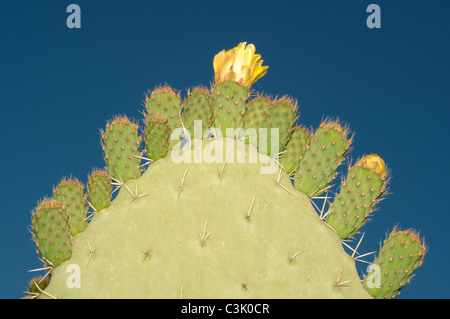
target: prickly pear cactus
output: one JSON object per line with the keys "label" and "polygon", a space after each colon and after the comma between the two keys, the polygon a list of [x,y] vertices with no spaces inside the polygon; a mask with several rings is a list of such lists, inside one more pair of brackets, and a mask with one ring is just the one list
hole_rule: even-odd
{"label": "prickly pear cactus", "polygon": [[[350,256],[344,249],[341,241],[357,235],[378,202],[384,195],[389,178],[384,161],[376,154],[365,156],[350,167],[333,199],[330,191],[339,165],[346,159],[352,140],[349,126],[328,119],[314,132],[296,124],[299,112],[295,100],[285,97],[278,99],[260,95],[250,96],[250,86],[267,72],[252,44],[241,43],[235,48],[221,52],[214,57],[215,85],[209,90],[201,86],[190,90],[183,102],[179,93],[167,86],[157,88],[146,97],[144,126],[140,134],[138,126],[122,115],[108,122],[101,136],[106,168],[92,171],[88,178],[86,196],[81,182],[65,183],[55,188],[54,198],[45,198],[32,213],[33,238],[47,270],[45,285],[30,284],[30,296],[41,298],[391,298],[396,296],[421,264],[426,251],[424,243],[414,231],[393,231],[385,243],[368,274],[361,279],[355,268],[356,250]],[[317,211],[310,201],[325,193],[328,199],[324,203],[328,208]],[[86,206],[93,210],[86,214]]]}

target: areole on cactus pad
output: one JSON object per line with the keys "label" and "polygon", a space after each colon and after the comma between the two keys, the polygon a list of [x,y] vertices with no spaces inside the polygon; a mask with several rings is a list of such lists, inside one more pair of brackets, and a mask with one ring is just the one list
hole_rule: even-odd
{"label": "areole on cactus pad", "polygon": [[[94,169],[88,177],[87,189],[75,178],[65,179],[54,189],[54,198],[43,199],[32,213],[33,238],[48,272],[44,277],[31,280],[28,294],[31,298],[395,298],[422,262],[427,249],[414,230],[392,231],[372,264],[370,272],[361,279],[356,269],[356,251],[348,255],[341,242],[357,235],[376,205],[384,195],[389,179],[385,162],[376,154],[366,155],[350,167],[338,190],[331,192],[338,168],[349,153],[353,135],[348,126],[339,121],[325,120],[315,132],[298,123],[299,111],[296,101],[289,97],[275,98],[250,92],[251,85],[268,71],[253,45],[244,42],[229,51],[222,50],[214,59],[215,82],[211,90],[201,86],[191,89],[183,101],[179,92],[166,85],[157,87],[145,99],[144,128],[120,115],[108,122],[102,134],[102,147],[106,165],[105,169]],[[323,210],[317,211],[312,201],[325,196]]]}

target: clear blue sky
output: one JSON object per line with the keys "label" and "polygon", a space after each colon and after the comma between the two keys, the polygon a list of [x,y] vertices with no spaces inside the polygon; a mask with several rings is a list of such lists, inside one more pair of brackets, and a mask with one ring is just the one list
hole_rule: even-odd
{"label": "clear blue sky", "polygon": [[[91,168],[103,166],[99,129],[117,113],[140,120],[144,93],[161,83],[168,83],[185,95],[187,88],[200,84],[208,86],[213,78],[212,59],[219,50],[231,48],[243,41],[253,43],[270,69],[252,88],[271,94],[287,94],[298,99],[301,109],[300,123],[316,128],[325,116],[338,117],[349,124],[355,135],[352,159],[370,153],[378,153],[384,158],[392,172],[391,193],[379,206],[371,221],[363,229],[365,236],[359,252],[378,250],[379,243],[393,226],[419,229],[430,248],[424,264],[400,298],[449,298],[449,218],[447,181],[449,173],[450,30],[448,22],[450,11],[449,1],[200,1],[81,1],[18,1],[0,1],[0,102],[2,121],[1,147],[2,187],[0,194],[0,267],[2,275],[0,298],[20,298],[33,275],[26,271],[41,266],[28,230],[31,211],[42,196],[51,195],[52,187],[64,176],[75,176],[85,183]],[[81,29],[68,29],[66,8],[71,2],[81,6]],[[381,7],[381,29],[368,29],[366,8],[372,2]]]}

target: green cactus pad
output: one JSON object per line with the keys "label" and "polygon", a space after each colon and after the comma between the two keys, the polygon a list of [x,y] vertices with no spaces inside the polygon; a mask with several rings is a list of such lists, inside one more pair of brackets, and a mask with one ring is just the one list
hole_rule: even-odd
{"label": "green cactus pad", "polygon": [[170,137],[170,128],[168,122],[168,120],[164,117],[156,114],[151,116],[147,116],[145,123],[145,128],[144,137],[146,148],[147,153],[149,158],[153,161],[155,161],[161,158],[165,157],[169,149]]}
{"label": "green cactus pad", "polygon": [[[244,128],[247,130],[251,128],[255,128],[257,135],[257,144],[259,152],[266,155],[275,156],[284,150],[286,144],[289,137],[292,132],[292,128],[298,117],[297,114],[298,108],[295,101],[287,97],[283,97],[274,101],[270,97],[260,95],[247,102],[247,109],[244,115]],[[248,142],[255,145],[254,139]]]}
{"label": "green cactus pad", "polygon": [[342,239],[349,238],[357,234],[359,230],[365,223],[369,215],[373,210],[374,207],[378,202],[386,187],[385,180],[369,168],[355,165],[348,170],[347,178],[341,184],[339,193],[335,197],[333,203],[330,204],[330,211],[326,218],[326,223],[335,230]]}
{"label": "green cactus pad", "polygon": [[116,180],[122,182],[137,178],[141,175],[141,170],[139,166],[141,161],[140,157],[142,154],[139,149],[142,139],[142,137],[138,135],[139,127],[135,124],[125,117],[116,117],[115,119],[107,123],[105,131],[102,134],[103,149],[108,172],[109,175]]}
{"label": "green cactus pad", "polygon": [[[272,104],[272,99],[268,96],[258,95],[247,102],[247,107],[243,117],[244,123],[244,127],[246,135],[245,138],[246,143],[257,146],[259,150],[259,130],[262,128],[267,128],[268,126],[266,120],[268,114]],[[249,131],[253,129],[255,131]]]}
{"label": "green cactus pad", "polygon": [[283,152],[279,157],[279,161],[284,170],[289,174],[293,175],[298,168],[306,150],[309,145],[311,137],[311,133],[306,127],[300,126],[294,126],[293,131],[289,138],[285,148]]}
{"label": "green cactus pad", "polygon": [[87,226],[87,220],[86,220],[88,208],[86,195],[84,192],[84,186],[77,178],[64,178],[57,186],[53,188],[53,195],[55,199],[62,203],[64,211],[67,217],[67,223],[70,230],[71,236],[74,236],[80,232],[84,231]]}
{"label": "green cactus pad", "polygon": [[166,85],[165,86],[161,86],[152,91],[150,95],[146,97],[145,101],[145,105],[147,112],[147,116],[158,115],[167,118],[170,129],[173,130],[177,128],[181,128],[181,103],[180,94],[170,87]]}
{"label": "green cactus pad", "polygon": [[38,277],[32,279],[29,284],[27,293],[30,299],[34,299],[39,297],[40,296],[42,291],[45,290],[48,285],[50,281],[51,280],[42,277]]}
{"label": "green cactus pad", "polygon": [[[283,152],[288,139],[292,132],[292,128],[298,118],[297,114],[298,108],[295,101],[287,97],[282,97],[271,104],[269,109],[266,114],[266,118],[264,124],[267,124],[259,129],[259,135],[263,137],[260,141],[259,150],[261,153],[269,156],[279,156],[279,152]],[[275,129],[279,130],[276,133]]]}
{"label": "green cactus pad", "polygon": [[[232,134],[234,134],[234,129],[238,129],[243,128],[243,118],[245,110],[245,104],[248,98],[249,91],[247,87],[243,86],[236,82],[230,81],[225,81],[216,85],[213,92],[214,104],[214,127],[221,130],[222,136],[227,136],[226,128],[231,129]],[[233,139],[233,136],[229,137]]]}
{"label": "green cactus pad", "polygon": [[[199,86],[190,91],[183,103],[183,112],[182,116],[185,129],[188,130],[191,138],[201,139],[205,138],[205,132],[207,132],[212,125],[212,118],[214,114],[214,100],[209,90],[205,87]],[[201,121],[201,125],[198,126],[199,130],[195,131],[194,120]]]}
{"label": "green cactus pad", "polygon": [[[369,298],[365,290],[356,271],[354,261],[343,249],[339,237],[318,218],[307,196],[295,190],[284,172],[280,176],[274,162],[275,171],[270,174],[261,174],[261,168],[269,166],[270,159],[264,156],[256,163],[250,162],[251,154],[258,154],[254,146],[227,139],[203,141],[194,139],[192,148],[183,151],[184,161],[180,162],[177,154],[171,152],[168,156],[153,163],[138,180],[127,182],[128,188],[137,192],[133,194],[123,187],[110,206],[94,216],[87,230],[73,239],[74,250],[70,260],[53,270],[51,282],[46,291],[49,295],[59,298],[343,298]],[[67,288],[68,266],[79,265],[80,288]],[[215,153],[223,151],[222,163],[208,159],[208,155]],[[188,162],[199,155],[206,160],[201,163]],[[229,144],[245,152],[230,153]]]}
{"label": "green cactus pad", "polygon": [[342,162],[351,144],[351,139],[348,138],[348,130],[340,125],[336,122],[323,122],[311,138],[310,144],[305,153],[302,159],[298,170],[294,176],[294,185],[296,189],[310,196],[317,196],[324,192],[329,184],[335,177],[337,168]]}
{"label": "green cactus pad", "polygon": [[107,207],[111,204],[112,190],[111,178],[106,170],[95,169],[91,173],[88,178],[87,189],[88,198],[89,202],[96,211],[100,211]]}
{"label": "green cactus pad", "polygon": [[422,263],[426,250],[425,245],[417,233],[411,230],[403,231],[398,231],[394,230],[384,242],[383,246],[380,250],[378,257],[374,260],[373,264],[379,267],[372,267],[372,269],[364,278],[363,283],[368,292],[376,299],[390,299],[395,297],[399,294],[401,289],[410,281],[413,273]]}
{"label": "green cactus pad", "polygon": [[69,259],[72,251],[71,249],[70,232],[66,222],[66,217],[63,209],[63,205],[58,201],[54,199],[48,199],[46,198],[41,201],[32,213],[32,222],[33,238],[38,248],[38,251],[43,258],[45,262],[51,266],[58,266],[65,260]]}

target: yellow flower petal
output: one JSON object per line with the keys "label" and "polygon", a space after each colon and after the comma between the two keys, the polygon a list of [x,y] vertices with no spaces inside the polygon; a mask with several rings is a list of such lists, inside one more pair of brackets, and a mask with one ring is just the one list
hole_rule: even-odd
{"label": "yellow flower petal", "polygon": [[255,67],[256,63],[260,58],[261,60],[261,55],[257,54],[256,53],[253,57],[252,62],[251,60],[250,68],[254,69],[253,68]]}
{"label": "yellow flower petal", "polygon": [[215,55],[213,62],[214,72],[217,73],[222,60],[225,53],[225,50],[222,50],[222,51]]}
{"label": "yellow flower petal", "polygon": [[255,48],[253,44],[249,44],[245,49],[243,55],[243,60],[246,65],[250,65],[255,52]]}
{"label": "yellow flower petal", "polygon": [[244,83],[249,83],[249,82],[251,78],[251,70],[248,65],[243,65],[245,66],[242,66],[241,74],[241,78],[239,79],[239,83],[243,84]]}
{"label": "yellow flower petal", "polygon": [[231,49],[227,51],[223,50],[217,54],[216,55],[213,62],[214,69],[215,75],[215,81],[218,82],[226,76],[226,74],[230,69],[233,62],[234,50],[235,49]]}
{"label": "yellow flower petal", "polygon": [[269,66],[261,66],[263,61],[263,60],[259,60],[256,64],[253,70],[251,78],[251,83],[254,83],[260,78],[266,74],[268,67]]}
{"label": "yellow flower petal", "polygon": [[233,62],[233,56],[229,54],[227,55],[225,55],[222,61],[221,68],[221,69],[219,72],[221,78],[225,78],[227,73],[229,72],[232,66]]}
{"label": "yellow flower petal", "polygon": [[240,72],[240,70],[243,64],[244,64],[243,57],[244,53],[244,49],[242,45],[244,43],[240,43],[236,48],[235,52],[234,53],[232,70],[236,73],[236,72]]}

